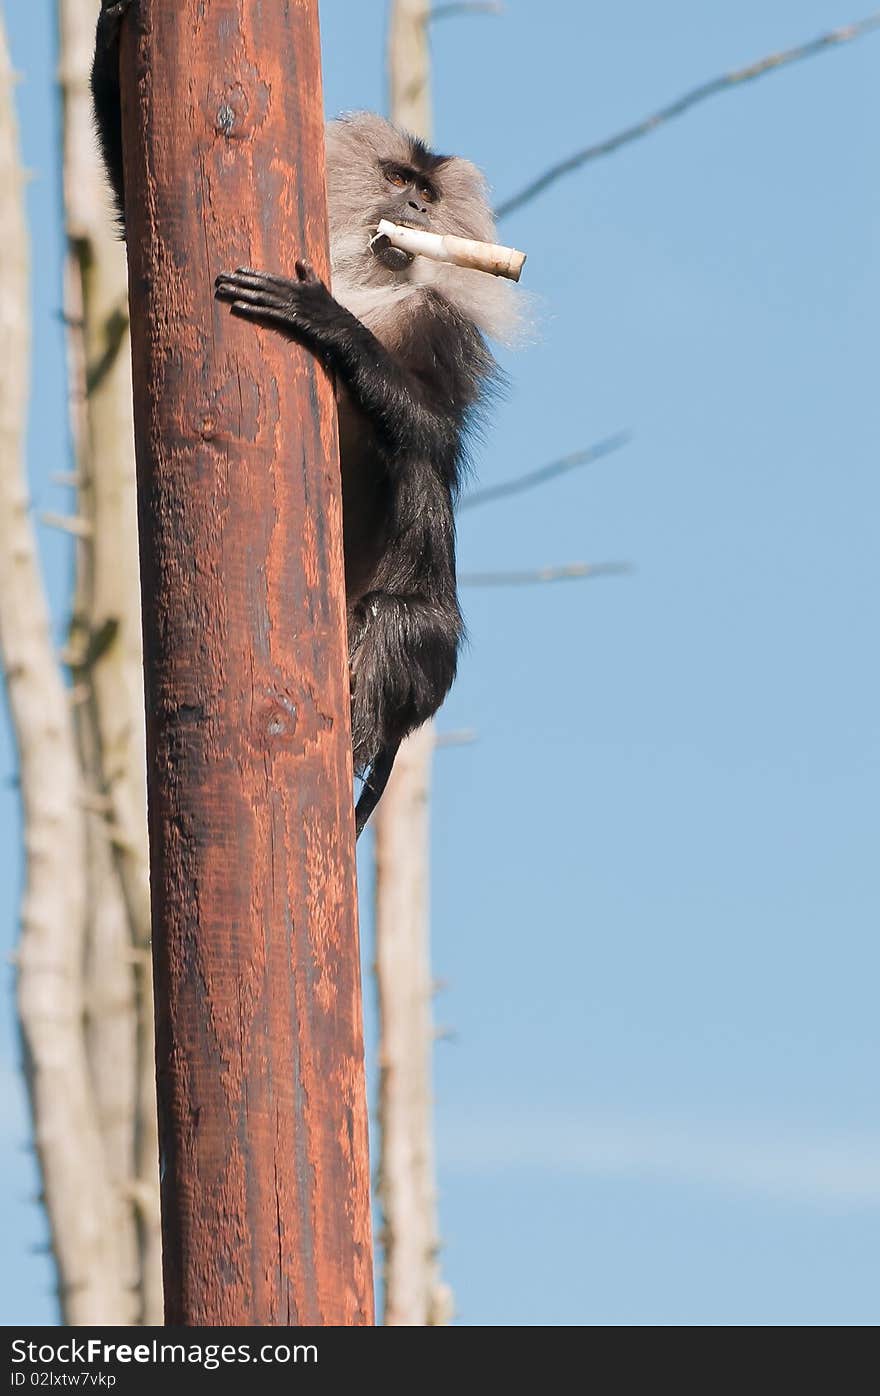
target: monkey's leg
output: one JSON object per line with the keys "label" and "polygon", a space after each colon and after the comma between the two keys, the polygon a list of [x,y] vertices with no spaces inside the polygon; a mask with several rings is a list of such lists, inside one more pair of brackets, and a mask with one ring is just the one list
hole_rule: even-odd
{"label": "monkey's leg", "polygon": [[99,141],[120,218],[124,220],[124,184],[121,117],[121,100],[119,80],[119,52],[122,21],[126,13],[137,0],[103,0],[97,23],[95,49],[91,77],[91,87]]}

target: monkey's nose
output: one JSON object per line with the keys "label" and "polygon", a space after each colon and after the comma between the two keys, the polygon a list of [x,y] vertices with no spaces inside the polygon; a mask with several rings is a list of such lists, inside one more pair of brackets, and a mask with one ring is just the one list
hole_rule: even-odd
{"label": "monkey's nose", "polygon": [[428,210],[426,205],[411,199],[408,202],[408,208],[417,212],[423,216],[427,216]]}

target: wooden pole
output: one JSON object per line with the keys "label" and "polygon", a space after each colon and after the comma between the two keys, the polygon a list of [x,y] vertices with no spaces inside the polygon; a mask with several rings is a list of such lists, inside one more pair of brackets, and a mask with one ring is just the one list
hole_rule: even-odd
{"label": "wooden pole", "polygon": [[214,0],[143,0],[124,20],[122,86],[144,640],[166,1323],[173,1324],[351,1325],[372,1323],[372,1271],[338,459],[333,385],[312,356],[280,335],[235,320],[212,294],[216,274],[246,264],[292,274],[294,258],[306,256],[326,279],[328,268],[317,0]]}

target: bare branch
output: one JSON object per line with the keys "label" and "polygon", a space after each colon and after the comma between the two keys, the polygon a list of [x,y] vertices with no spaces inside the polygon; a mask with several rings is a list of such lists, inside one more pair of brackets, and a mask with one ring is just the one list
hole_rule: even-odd
{"label": "bare branch", "polygon": [[476,729],[462,728],[436,734],[434,740],[434,748],[437,750],[473,744],[478,740],[478,733]]}
{"label": "bare branch", "polygon": [[86,538],[91,536],[94,530],[91,521],[81,516],[66,516],[51,512],[44,512],[41,516],[41,521],[45,527],[65,532],[80,538]]}
{"label": "bare branch", "polygon": [[606,576],[631,574],[634,570],[631,564],[614,562],[595,564],[578,562],[531,570],[466,573],[458,575],[461,586],[484,587],[516,586],[578,579],[590,579]]}
{"label": "bare branch", "polygon": [[572,453],[505,482],[470,492],[459,503],[459,512],[523,492],[541,485],[578,467],[592,463],[622,448],[631,440],[631,433],[623,430],[588,447]]}
{"label": "bare branch", "polygon": [[622,147],[652,133],[662,124],[681,116],[696,105],[728,89],[754,80],[787,66],[817,56],[831,48],[860,38],[880,27],[880,11],[875,11],[864,19],[828,32],[808,42],[767,56],[749,65],[729,72],[689,90],[684,95],[638,122],[601,141],[586,147],[552,166],[517,193],[501,203],[496,210],[496,217],[502,218],[529,202],[562,177],[577,170],[590,161],[612,154]]}
{"label": "bare branch", "polygon": [[501,15],[504,11],[504,7],[500,0],[460,0],[460,3],[448,3],[439,5],[432,8],[428,16],[429,22],[463,15],[485,13],[483,14]]}

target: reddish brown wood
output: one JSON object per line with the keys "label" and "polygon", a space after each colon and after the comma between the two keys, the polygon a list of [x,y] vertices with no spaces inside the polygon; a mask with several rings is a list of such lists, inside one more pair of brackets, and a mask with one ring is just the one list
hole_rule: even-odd
{"label": "reddish brown wood", "polygon": [[306,256],[326,278],[328,267],[317,0],[144,0],[126,19],[122,69],[145,655],[166,1322],[177,1324],[371,1324],[372,1271],[336,416],[332,386],[311,355],[276,335],[234,318],[212,295],[215,274],[245,264],[292,274],[295,256]]}

